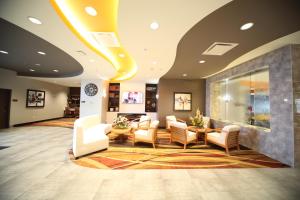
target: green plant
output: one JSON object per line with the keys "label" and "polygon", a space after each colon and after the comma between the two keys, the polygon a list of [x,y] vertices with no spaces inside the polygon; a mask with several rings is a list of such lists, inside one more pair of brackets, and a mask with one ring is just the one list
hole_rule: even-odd
{"label": "green plant", "polygon": [[122,129],[128,128],[129,126],[129,122],[127,118],[122,116],[117,117],[115,120],[114,118],[113,125],[111,125],[115,128]]}
{"label": "green plant", "polygon": [[197,108],[196,113],[197,114],[193,117],[190,117],[190,118],[192,125],[200,128],[203,128],[204,124],[203,117],[200,112],[199,108]]}

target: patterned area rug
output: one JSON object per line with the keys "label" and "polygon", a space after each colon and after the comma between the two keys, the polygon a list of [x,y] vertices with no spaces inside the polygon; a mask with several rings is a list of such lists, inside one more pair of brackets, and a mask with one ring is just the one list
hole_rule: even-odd
{"label": "patterned area rug", "polygon": [[287,166],[266,156],[242,147],[240,151],[230,150],[231,156],[226,155],[224,149],[214,146],[199,144],[190,144],[186,150],[184,150],[181,144],[174,143],[169,144],[169,134],[161,131],[158,135],[158,143],[155,150],[153,149],[151,144],[143,143],[136,143],[133,148],[130,138],[123,144],[119,144],[113,139],[110,140],[110,147],[106,150],[101,151],[79,158],[75,160],[70,149],[70,156],[72,161],[81,166],[102,169],[181,169],[222,168],[282,168]]}
{"label": "patterned area rug", "polygon": [[40,122],[37,122],[29,124],[31,126],[51,126],[58,127],[73,128],[75,120],[77,119],[75,118],[60,118],[60,119],[44,121]]}

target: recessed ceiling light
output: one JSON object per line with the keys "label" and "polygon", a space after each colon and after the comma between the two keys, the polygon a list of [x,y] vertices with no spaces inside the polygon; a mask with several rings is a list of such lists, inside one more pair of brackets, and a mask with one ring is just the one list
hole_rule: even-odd
{"label": "recessed ceiling light", "polygon": [[6,51],[0,50],[0,53],[4,54],[8,54],[8,52]]}
{"label": "recessed ceiling light", "polygon": [[28,20],[35,24],[39,24],[38,25],[42,24],[42,23],[39,19],[32,17],[31,18],[29,15]]}
{"label": "recessed ceiling light", "polygon": [[157,61],[152,61],[152,64],[156,65],[157,63]]}
{"label": "recessed ceiling light", "polygon": [[55,69],[54,68],[53,72],[59,72],[59,70]]}
{"label": "recessed ceiling light", "polygon": [[159,24],[157,22],[153,22],[150,24],[150,28],[153,30],[157,30],[159,28]]}
{"label": "recessed ceiling light", "polygon": [[126,56],[123,54],[119,54],[119,57],[124,58]]}
{"label": "recessed ceiling light", "polygon": [[188,75],[186,74],[182,74],[183,77],[186,77]]}
{"label": "recessed ceiling light", "polygon": [[241,30],[247,30],[251,28],[254,24],[255,23],[250,22],[248,23],[247,23],[241,26],[240,29]]}
{"label": "recessed ceiling light", "polygon": [[36,66],[40,66],[42,64],[37,64],[39,63],[35,64]]}
{"label": "recessed ceiling light", "polygon": [[46,53],[41,51],[36,52],[41,55],[46,55]]}
{"label": "recessed ceiling light", "polygon": [[205,60],[200,60],[199,63],[202,64],[206,62]]}
{"label": "recessed ceiling light", "polygon": [[33,69],[29,69],[29,71],[34,72],[36,70]]}
{"label": "recessed ceiling light", "polygon": [[91,62],[95,62],[95,60],[93,59],[88,60]]}
{"label": "recessed ceiling light", "polygon": [[97,14],[97,13],[96,9],[90,6],[89,6],[85,7],[85,9],[86,13],[92,16],[96,16]]}

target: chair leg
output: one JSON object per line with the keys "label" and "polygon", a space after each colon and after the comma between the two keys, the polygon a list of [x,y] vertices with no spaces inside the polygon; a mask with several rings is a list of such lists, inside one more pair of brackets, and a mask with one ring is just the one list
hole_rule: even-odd
{"label": "chair leg", "polygon": [[188,144],[184,144],[184,149],[186,149],[186,145]]}
{"label": "chair leg", "polygon": [[226,151],[226,154],[230,156],[229,150],[228,146],[225,147]]}
{"label": "chair leg", "polygon": [[237,148],[237,150],[240,151],[240,145],[238,143]]}
{"label": "chair leg", "polygon": [[152,143],[154,150],[155,148],[155,143]]}

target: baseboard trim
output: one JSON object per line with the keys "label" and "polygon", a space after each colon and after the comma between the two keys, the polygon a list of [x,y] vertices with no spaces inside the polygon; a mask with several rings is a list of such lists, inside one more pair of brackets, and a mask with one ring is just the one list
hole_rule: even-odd
{"label": "baseboard trim", "polygon": [[33,123],[44,122],[44,121],[55,120],[65,118],[63,117],[58,117],[56,118],[52,118],[41,120],[29,122],[17,124],[13,125],[13,127],[17,127],[29,125]]}

